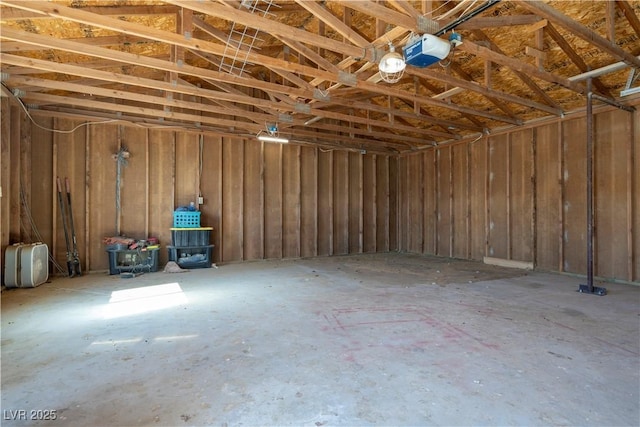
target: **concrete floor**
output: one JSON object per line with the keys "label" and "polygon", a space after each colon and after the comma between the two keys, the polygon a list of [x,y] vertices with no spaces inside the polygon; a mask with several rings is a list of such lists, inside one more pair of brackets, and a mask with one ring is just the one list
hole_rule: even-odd
{"label": "concrete floor", "polygon": [[[410,425],[524,425],[637,426],[640,422],[640,286],[605,283],[610,295],[600,297],[576,293],[580,279],[566,276],[492,267],[477,263],[399,254],[379,254],[286,261],[252,262],[178,274],[148,273],[130,280],[98,273],[73,279],[59,278],[37,288],[2,291],[2,425],[128,426],[149,425],[265,426]],[[56,421],[35,421],[47,415],[55,415]]]}

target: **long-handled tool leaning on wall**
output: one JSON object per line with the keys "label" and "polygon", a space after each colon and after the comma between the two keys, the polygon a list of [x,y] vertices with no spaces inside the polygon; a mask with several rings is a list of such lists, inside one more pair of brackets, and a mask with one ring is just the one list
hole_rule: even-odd
{"label": "long-handled tool leaning on wall", "polygon": [[67,266],[68,276],[73,277],[82,275],[81,266],[78,254],[77,245],[77,241],[74,227],[69,180],[65,177],[66,191],[67,192],[66,205],[62,193],[61,183],[59,177],[57,177],[57,182],[58,198],[66,244]]}

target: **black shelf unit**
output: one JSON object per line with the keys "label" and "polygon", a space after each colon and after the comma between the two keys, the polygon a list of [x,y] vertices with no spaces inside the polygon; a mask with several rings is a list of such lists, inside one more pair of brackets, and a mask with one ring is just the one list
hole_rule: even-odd
{"label": "black shelf unit", "polygon": [[202,268],[210,268],[212,265],[212,254],[214,245],[205,245],[203,246],[185,246],[181,247],[171,246],[167,246],[169,261],[175,261],[180,267],[189,269]]}
{"label": "black shelf unit", "polygon": [[212,265],[214,245],[209,244],[212,227],[203,227],[181,228],[171,228],[172,242],[172,246],[167,246],[168,254],[168,260],[176,262],[180,267],[189,269],[202,268],[210,268]]}

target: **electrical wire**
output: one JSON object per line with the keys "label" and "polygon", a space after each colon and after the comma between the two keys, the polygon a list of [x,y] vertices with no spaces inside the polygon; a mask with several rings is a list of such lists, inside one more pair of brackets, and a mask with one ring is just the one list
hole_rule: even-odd
{"label": "electrical wire", "polygon": [[484,132],[480,134],[477,138],[472,141],[469,142],[469,144],[473,144],[478,141],[485,136],[485,133]]}
{"label": "electrical wire", "polygon": [[436,20],[442,15],[435,16],[434,18],[433,14],[437,11],[443,8],[453,1],[451,0],[449,0],[447,1],[435,9],[430,12],[432,18],[430,18]]}
{"label": "electrical wire", "polygon": [[123,119],[110,119],[92,122],[88,121],[80,124],[69,130],[60,130],[43,126],[36,122],[29,112],[28,108],[20,98],[13,93],[4,83],[0,83],[11,95],[18,103],[24,111],[29,120],[37,127],[45,131],[63,134],[70,134],[83,127],[88,126],[105,124],[116,123],[125,123],[145,129],[172,129],[176,127],[167,125],[145,125]]}
{"label": "electrical wire", "polygon": [[477,0],[474,0],[471,4],[471,5],[466,8],[463,12],[458,15],[460,16],[465,16],[470,9],[477,3]]}
{"label": "electrical wire", "polygon": [[3,83],[1,83],[4,88],[8,91],[19,104],[22,108],[29,119],[35,126],[43,130],[58,133],[65,134],[69,134],[74,132],[78,129],[84,126],[99,124],[118,122],[123,120],[116,119],[112,119],[104,121],[96,122],[88,122],[82,123],[76,126],[70,130],[61,130],[49,128],[43,126],[37,123],[31,115],[27,107],[21,99],[17,96]]}
{"label": "electrical wire", "polygon": [[455,43],[451,43],[452,47],[450,52],[447,56],[447,61],[442,60],[438,61],[438,64],[443,68],[447,68],[451,65],[455,53],[456,45]]}

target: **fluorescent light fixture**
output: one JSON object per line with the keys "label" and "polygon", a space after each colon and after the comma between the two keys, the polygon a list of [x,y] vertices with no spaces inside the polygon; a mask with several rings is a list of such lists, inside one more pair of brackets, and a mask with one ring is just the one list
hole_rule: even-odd
{"label": "fluorescent light fixture", "polygon": [[623,90],[620,92],[620,96],[627,96],[640,92],[640,87],[635,87],[637,88],[632,88]]}
{"label": "fluorescent light fixture", "polygon": [[287,143],[290,141],[288,140],[289,139],[272,136],[264,135],[258,135],[258,139],[262,141],[268,142],[283,143]]}

